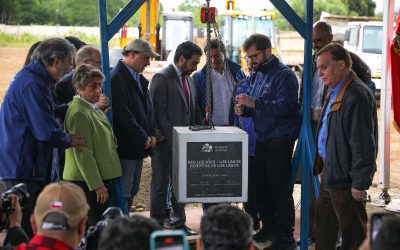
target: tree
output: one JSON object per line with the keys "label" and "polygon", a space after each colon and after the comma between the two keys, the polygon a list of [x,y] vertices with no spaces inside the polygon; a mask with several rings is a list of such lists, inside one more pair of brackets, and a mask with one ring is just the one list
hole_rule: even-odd
{"label": "tree", "polygon": [[376,7],[376,3],[372,0],[344,0],[344,1],[348,7],[349,10],[348,15],[370,16],[374,16],[375,9]]}
{"label": "tree", "polygon": [[207,26],[201,22],[200,17],[201,8],[206,6],[200,2],[200,0],[185,0],[183,3],[178,6],[178,10],[181,11],[193,12],[195,25],[197,28],[201,27],[203,28]]}
{"label": "tree", "polygon": [[[319,20],[322,10],[331,14],[353,16],[374,16],[376,5],[373,0],[315,0],[314,2],[313,21],[315,22]],[[304,20],[305,8],[306,0],[288,0],[288,2],[297,14]],[[277,12],[277,24],[281,30],[294,30],[287,22],[279,12],[275,9]]]}

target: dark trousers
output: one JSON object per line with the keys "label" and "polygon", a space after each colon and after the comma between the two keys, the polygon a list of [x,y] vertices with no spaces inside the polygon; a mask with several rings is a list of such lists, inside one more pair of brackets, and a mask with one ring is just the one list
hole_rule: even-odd
{"label": "dark trousers", "polygon": [[104,212],[110,205],[112,190],[111,180],[106,180],[108,181],[103,181],[103,182],[105,186],[108,190],[109,197],[108,201],[103,204],[97,202],[97,195],[95,191],[90,191],[85,181],[70,181],[76,184],[82,188],[86,196],[90,208],[88,212],[88,226],[94,226],[98,223],[97,222],[101,220],[101,217]]}
{"label": "dark trousers", "polygon": [[295,219],[294,202],[292,194],[293,192],[293,187],[290,182],[291,178],[291,159],[294,145],[294,141],[282,141],[262,142],[256,141],[255,163],[256,175],[257,203],[264,231],[265,230],[283,237],[293,237]]}
{"label": "dark trousers", "polygon": [[6,186],[7,190],[16,185],[20,183],[25,183],[27,186],[27,190],[30,195],[30,196],[25,205],[22,209],[22,217],[21,226],[30,238],[33,237],[33,231],[30,222],[30,218],[33,213],[36,202],[37,199],[40,193],[43,189],[46,184],[45,181],[32,181],[10,180],[5,180],[4,178],[3,182]]}
{"label": "dark trousers", "polygon": [[252,218],[254,223],[258,223],[259,219],[258,212],[257,203],[257,199],[256,192],[257,194],[256,182],[256,178],[255,161],[254,156],[249,156],[248,159],[248,201],[244,203],[243,204],[245,212],[249,214]]}
{"label": "dark trousers", "polygon": [[[154,150],[151,163],[152,169],[151,189],[150,194],[150,216],[156,220],[161,224],[166,217],[166,202],[168,186],[169,181],[171,176],[171,184],[172,182],[172,152],[158,150]],[[172,191],[171,200],[171,209],[170,218],[172,223],[175,223],[179,221],[179,223],[186,221],[185,207],[185,203],[179,203],[175,197],[174,193]]]}
{"label": "dark trousers", "polygon": [[316,240],[315,249],[320,250],[336,250],[336,243],[339,227],[342,234],[342,245],[341,249],[346,250],[354,250],[359,248],[365,238],[366,232],[367,215],[364,202],[356,201],[352,196],[350,188],[346,189],[331,191],[325,191],[322,183],[320,186],[316,209],[316,216],[315,220],[316,228],[315,232]]}

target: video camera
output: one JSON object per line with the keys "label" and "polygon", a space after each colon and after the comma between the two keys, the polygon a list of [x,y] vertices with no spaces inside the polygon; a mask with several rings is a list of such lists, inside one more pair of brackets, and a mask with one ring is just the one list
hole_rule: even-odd
{"label": "video camera", "polygon": [[0,222],[0,228],[3,229],[7,227],[8,225],[8,215],[10,215],[14,210],[12,207],[12,201],[10,196],[11,194],[15,195],[18,199],[20,206],[23,207],[27,202],[30,196],[30,194],[28,193],[26,184],[22,183],[19,183],[3,193],[1,196],[1,201],[0,212],[6,214],[5,219]]}
{"label": "video camera", "polygon": [[98,223],[94,226],[90,226],[86,233],[84,237],[79,244],[78,249],[84,250],[83,249],[89,250],[96,249],[97,249],[101,233],[106,226],[112,221],[116,219],[116,218],[123,217],[124,215],[121,209],[117,207],[109,207],[102,215],[101,220],[97,222]]}

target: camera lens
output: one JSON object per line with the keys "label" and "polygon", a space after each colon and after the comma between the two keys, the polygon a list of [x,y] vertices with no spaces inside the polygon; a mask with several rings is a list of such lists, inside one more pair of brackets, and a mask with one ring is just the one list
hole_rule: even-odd
{"label": "camera lens", "polygon": [[[11,194],[15,194],[13,195],[17,196],[20,206],[23,207],[27,202],[30,196],[27,190],[27,186],[23,182],[12,187],[8,190],[4,192],[2,196],[3,201],[8,198],[7,197]],[[9,202],[9,206],[11,206],[11,199]],[[3,203],[3,208],[5,208],[5,207]]]}

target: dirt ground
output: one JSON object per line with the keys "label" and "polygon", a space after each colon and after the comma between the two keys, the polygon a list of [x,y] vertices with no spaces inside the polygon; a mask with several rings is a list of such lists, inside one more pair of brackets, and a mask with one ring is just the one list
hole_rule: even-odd
{"label": "dirt ground", "polygon": [[[0,47],[0,102],[2,102],[5,92],[13,76],[19,71],[23,64],[28,48]],[[391,183],[389,193],[394,199],[400,199],[400,135],[391,125],[390,141],[391,139],[390,148],[390,163],[391,167],[390,176]],[[147,211],[149,208],[149,196],[151,175],[150,158],[145,159],[142,174],[142,179],[139,193],[133,203],[143,203]],[[378,166],[378,171],[375,175],[373,185],[369,191],[370,196],[373,201],[378,199],[381,192],[379,185],[379,168]],[[300,200],[300,186],[296,184],[294,195],[296,203]],[[371,210],[375,209],[373,207],[369,206]],[[376,163],[379,165],[379,159]],[[378,109],[378,116],[380,113]]]}

